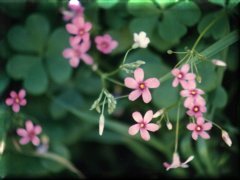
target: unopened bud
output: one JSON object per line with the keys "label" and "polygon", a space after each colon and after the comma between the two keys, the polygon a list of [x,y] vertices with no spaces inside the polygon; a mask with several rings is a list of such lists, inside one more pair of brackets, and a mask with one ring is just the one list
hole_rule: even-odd
{"label": "unopened bud", "polygon": [[203,82],[202,81],[201,75],[200,77],[198,74],[196,78],[199,83]]}
{"label": "unopened bud", "polygon": [[2,155],[4,151],[5,147],[5,141],[1,140],[0,143],[0,155]]}
{"label": "unopened bud", "polygon": [[164,113],[164,109],[161,109],[157,111],[153,116],[153,118],[156,118],[160,116]]}
{"label": "unopened bud", "polygon": [[173,51],[171,50],[167,50],[168,55],[169,54],[173,54]]}
{"label": "unopened bud", "polygon": [[227,66],[225,62],[221,60],[215,59],[213,59],[212,62],[213,64],[218,66],[225,67]]}
{"label": "unopened bud", "polygon": [[222,130],[222,138],[226,144],[230,147],[231,147],[232,143],[231,139],[230,138],[228,133],[224,130]]}
{"label": "unopened bud", "polygon": [[168,121],[166,125],[169,130],[173,130],[171,129],[173,128],[171,123],[169,122]]}
{"label": "unopened bud", "polygon": [[99,135],[102,136],[104,128],[104,123],[105,119],[103,114],[100,115],[99,124]]}

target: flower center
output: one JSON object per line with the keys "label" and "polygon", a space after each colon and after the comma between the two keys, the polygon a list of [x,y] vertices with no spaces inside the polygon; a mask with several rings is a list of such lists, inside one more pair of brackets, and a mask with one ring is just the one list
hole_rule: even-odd
{"label": "flower center", "polygon": [[20,102],[20,100],[17,96],[15,99],[15,103],[19,104]]}
{"label": "flower center", "polygon": [[80,56],[81,58],[82,53],[79,49],[75,49],[75,56],[79,58]]}
{"label": "flower center", "polygon": [[195,129],[197,132],[203,131],[202,130],[202,126],[198,125],[197,125]]}
{"label": "flower center", "polygon": [[104,49],[109,47],[109,44],[106,42],[102,42],[101,45],[103,49],[104,47]]}
{"label": "flower center", "polygon": [[140,89],[143,90],[144,90],[146,86],[145,85],[144,83],[140,83],[139,86]]}
{"label": "flower center", "polygon": [[141,122],[140,124],[139,122],[140,128],[145,128],[146,126],[147,125],[143,122]]}
{"label": "flower center", "polygon": [[81,36],[84,35],[85,31],[84,29],[80,29],[79,32],[80,37]]}
{"label": "flower center", "polygon": [[179,73],[177,77],[180,79],[184,78],[183,77],[183,74],[181,73]]}
{"label": "flower center", "polygon": [[196,114],[197,111],[198,113],[200,109],[199,110],[199,106],[195,106],[194,105],[193,110]]}
{"label": "flower center", "polygon": [[195,90],[191,90],[190,94],[192,95],[196,95],[197,93],[197,91]]}
{"label": "flower center", "polygon": [[32,139],[37,135],[35,134],[34,130],[31,131],[29,131],[28,134],[29,138]]}

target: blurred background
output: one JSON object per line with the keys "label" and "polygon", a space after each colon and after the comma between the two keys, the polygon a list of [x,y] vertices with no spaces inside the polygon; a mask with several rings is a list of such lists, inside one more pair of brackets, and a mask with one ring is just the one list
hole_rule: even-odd
{"label": "blurred background", "polygon": [[[221,59],[227,63],[227,68],[218,68],[210,63],[204,62],[198,64],[199,72],[202,77],[202,83],[198,86],[205,91],[208,111],[206,117],[222,126],[228,131],[233,143],[232,147],[228,147],[221,138],[221,133],[216,127],[210,131],[211,139],[207,141],[200,139],[196,142],[191,139],[191,133],[185,128],[188,121],[183,107],[181,111],[179,153],[183,161],[191,155],[195,156],[188,169],[164,170],[163,162],[171,162],[174,145],[175,132],[167,129],[164,122],[159,132],[152,134],[150,142],[146,142],[137,137],[128,135],[128,127],[133,124],[131,114],[135,111],[145,112],[149,109],[157,110],[175,104],[179,98],[179,89],[171,88],[172,78],[164,81],[158,89],[152,91],[153,101],[149,104],[145,104],[141,101],[129,102],[127,98],[119,100],[115,112],[110,116],[106,116],[106,125],[103,136],[98,135],[98,125],[99,115],[93,111],[89,111],[92,103],[98,96],[101,90],[101,82],[99,77],[94,73],[90,67],[82,63],[75,70],[70,67],[67,60],[62,57],[62,50],[70,46],[68,40],[70,36],[65,29],[65,22],[61,13],[62,8],[67,9],[67,0],[0,0],[0,137],[6,144],[5,150],[0,156],[0,177],[46,177],[50,178],[69,177],[76,177],[76,175],[60,164],[47,158],[32,156],[24,152],[24,148],[28,150],[34,150],[30,144],[24,147],[22,152],[17,151],[12,139],[19,140],[14,129],[24,124],[25,119],[30,119],[34,122],[42,125],[44,134],[49,138],[49,152],[53,152],[70,161],[87,177],[103,177],[107,178],[126,177],[146,177],[150,178],[169,177],[181,178],[204,177],[218,177],[239,176],[239,144],[237,140],[239,133],[239,82],[238,78],[239,62],[239,42],[227,47],[208,59]],[[89,53],[102,71],[109,72],[117,68],[121,62],[126,52],[133,45],[133,33],[143,31],[147,33],[151,41],[148,49],[136,49],[129,54],[126,62],[133,62],[137,60],[143,60],[147,63],[142,66],[145,71],[146,77],[162,77],[171,70],[181,57],[175,54],[168,55],[166,50],[185,51],[186,47],[191,48],[199,35],[208,24],[217,16],[222,16],[203,37],[196,49],[200,53],[214,43],[220,40],[234,30],[239,30],[239,0],[197,0],[193,1],[157,0],[81,0],[81,4],[85,8],[84,13],[85,19],[93,24],[91,32],[92,46]],[[26,89],[28,104],[16,116],[4,103],[11,90],[18,90],[22,88]],[[109,33],[120,45],[109,56],[99,53],[94,45],[94,36]],[[115,96],[128,94],[129,90],[120,86],[108,83],[108,90]],[[169,112],[170,119],[175,128],[176,114],[176,107]],[[115,78],[122,82],[126,74],[120,72]]]}

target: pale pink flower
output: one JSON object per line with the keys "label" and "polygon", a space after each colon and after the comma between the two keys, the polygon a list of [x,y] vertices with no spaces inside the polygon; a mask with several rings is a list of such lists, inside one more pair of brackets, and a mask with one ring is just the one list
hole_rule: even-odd
{"label": "pale pink flower", "polygon": [[40,139],[36,136],[39,135],[42,131],[42,130],[41,126],[37,125],[34,126],[32,122],[33,121],[27,120],[25,123],[25,128],[27,129],[19,128],[17,130],[17,134],[22,137],[19,142],[20,144],[24,145],[30,142],[32,142],[32,144],[36,146],[40,144]]}
{"label": "pale pink flower", "polygon": [[179,167],[182,168],[187,168],[188,166],[187,162],[188,163],[194,159],[194,156],[190,156],[185,162],[181,163],[180,158],[178,154],[178,153],[175,152],[173,155],[173,160],[171,164],[170,164],[166,162],[163,163],[163,164],[167,171],[170,169],[179,168]]}
{"label": "pale pink flower", "polygon": [[79,36],[82,40],[83,38],[84,40],[85,36],[89,36],[89,31],[91,30],[92,26],[93,25],[89,22],[85,22],[84,18],[80,16],[75,17],[72,21],[72,23],[68,23],[66,26],[67,31],[71,34]]}
{"label": "pale pink flower", "polygon": [[190,69],[189,64],[185,64],[180,68],[182,69],[174,68],[171,72],[174,77],[175,75],[175,77],[172,84],[173,87],[177,87],[179,83],[180,83],[183,88],[187,86],[188,81],[195,81],[195,74],[191,73],[188,73],[189,69]]}
{"label": "pale pink flower", "polygon": [[26,98],[25,100],[26,92],[24,89],[22,89],[18,92],[20,93],[14,92],[16,91],[11,91],[10,93],[10,97],[6,99],[5,103],[7,104],[5,105],[12,106],[12,110],[17,113],[18,112],[20,111],[20,106],[25,106],[27,103]]}
{"label": "pale pink flower", "polygon": [[68,7],[70,10],[61,9],[61,12],[63,16],[63,19],[66,21],[68,21],[78,16],[83,16],[84,10],[84,8],[78,0],[70,0],[68,3]]}
{"label": "pale pink flower", "polygon": [[134,112],[132,115],[133,119],[138,123],[136,124],[131,126],[128,131],[130,135],[134,135],[138,133],[140,130],[140,134],[143,140],[144,139],[146,141],[150,140],[150,136],[148,131],[154,132],[158,130],[160,128],[159,125],[152,123],[148,123],[152,120],[153,116],[153,112],[154,111],[150,110],[145,113],[144,117],[138,112]]}
{"label": "pale pink flower", "polygon": [[202,113],[205,113],[207,110],[205,105],[205,101],[198,101],[198,99],[196,99],[194,103],[187,104],[187,108],[189,109],[187,112],[188,115],[191,116],[195,116],[197,118],[202,116]]}
{"label": "pale pink flower", "polygon": [[231,138],[230,138],[228,133],[224,130],[222,130],[222,138],[226,144],[230,147],[231,147],[232,143]]}
{"label": "pale pink flower", "polygon": [[193,131],[192,134],[192,138],[195,140],[199,139],[198,138],[198,136],[200,136],[204,139],[209,139],[210,137],[208,133],[204,131],[207,131],[211,129],[212,127],[212,123],[208,122],[206,124],[203,117],[199,117],[199,119],[198,117],[196,123],[190,123],[187,125],[187,129]]}
{"label": "pale pink flower", "polygon": [[129,100],[133,101],[135,100],[142,95],[143,100],[145,103],[149,103],[150,102],[152,98],[149,88],[157,88],[160,84],[159,80],[156,78],[151,78],[144,80],[144,73],[143,69],[139,68],[137,68],[134,72],[134,78],[127,77],[124,81],[126,87],[133,89],[136,89],[130,93],[128,97],[129,99]]}
{"label": "pale pink flower", "polygon": [[197,89],[196,87],[196,83],[188,83],[187,87],[185,87],[185,89],[180,92],[180,94],[182,97],[186,97],[185,101],[184,102],[184,106],[188,108],[189,107],[196,102],[201,104],[204,105],[205,105],[205,101],[203,97],[200,95],[204,94],[204,91],[200,89]]}
{"label": "pale pink flower", "polygon": [[90,41],[85,41],[80,44],[78,44],[76,43],[80,40],[74,37],[70,37],[70,44],[72,47],[73,48],[68,48],[64,49],[63,54],[64,57],[70,59],[69,63],[70,63],[71,66],[75,68],[79,65],[81,59],[82,60],[85,62],[85,63],[90,65],[93,64],[93,60],[91,56],[87,54],[88,49],[89,51],[90,45]]}
{"label": "pale pink flower", "polygon": [[139,34],[135,33],[134,34],[134,45],[133,43],[132,48],[134,48],[134,49],[139,47],[142,48],[146,48],[150,42],[150,40],[147,36],[145,32],[141,31]]}
{"label": "pale pink flower", "polygon": [[95,42],[97,46],[97,49],[101,52],[105,54],[107,54],[111,53],[113,49],[114,49],[118,46],[118,42],[112,39],[112,37],[108,34],[106,34],[102,36],[96,36],[95,38]]}

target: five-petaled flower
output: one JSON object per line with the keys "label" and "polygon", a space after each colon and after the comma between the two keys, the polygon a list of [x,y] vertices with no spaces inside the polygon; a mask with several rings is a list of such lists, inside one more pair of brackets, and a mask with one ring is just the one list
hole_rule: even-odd
{"label": "five-petaled flower", "polygon": [[142,48],[146,48],[148,45],[150,41],[150,40],[147,36],[145,32],[141,31],[139,34],[135,33],[134,34],[134,45],[133,43],[132,48],[138,48],[138,47]]}
{"label": "five-petaled flower", "polygon": [[108,34],[106,34],[102,36],[96,36],[95,38],[95,42],[97,46],[97,49],[101,52],[105,54],[107,54],[111,53],[113,49],[114,49],[118,46],[118,42],[112,39],[112,37]]}
{"label": "five-petaled flower", "polygon": [[178,154],[179,153],[174,152],[173,157],[172,163],[170,164],[166,162],[163,163],[163,164],[166,169],[167,170],[181,167],[182,168],[186,168],[189,166],[186,164],[194,159],[194,156],[190,156],[186,161],[182,163],[180,160],[180,158]]}
{"label": "five-petaled flower", "polygon": [[190,116],[194,116],[196,118],[201,117],[203,116],[203,112],[204,114],[207,110],[207,109],[205,105],[205,99],[203,102],[200,98],[200,102],[199,99],[196,99],[194,103],[187,104],[187,108],[188,108],[187,114]]}
{"label": "five-petaled flower", "polygon": [[158,130],[160,128],[159,125],[152,123],[148,123],[152,120],[153,116],[153,112],[154,111],[150,110],[145,113],[144,117],[138,112],[137,111],[132,114],[133,119],[138,123],[136,124],[131,126],[128,131],[130,135],[134,135],[138,133],[140,130],[140,134],[143,140],[144,139],[146,141],[150,140],[150,136],[148,131],[150,131],[154,132]]}
{"label": "five-petaled flower", "polygon": [[208,122],[206,124],[203,117],[199,117],[198,119],[197,117],[197,122],[195,123],[190,123],[187,125],[187,129],[192,131],[192,138],[195,140],[199,139],[198,138],[198,136],[200,136],[204,139],[209,139],[210,137],[208,133],[204,131],[207,131],[211,129],[212,127],[212,123]]}
{"label": "five-petaled flower", "polygon": [[25,129],[21,128],[18,128],[17,130],[17,134],[22,137],[21,138],[19,142],[20,144],[24,145],[30,142],[32,142],[32,144],[36,146],[40,144],[40,139],[36,136],[39,135],[42,131],[42,129],[40,125],[36,125],[34,126],[32,122],[33,121],[27,120],[25,123]]}
{"label": "five-petaled flower", "polygon": [[12,106],[12,110],[17,113],[18,112],[20,111],[20,106],[25,106],[27,103],[26,98],[25,100],[26,92],[24,89],[22,89],[18,92],[20,93],[14,92],[16,91],[11,91],[10,93],[10,97],[6,99],[5,103],[7,104],[5,105]]}
{"label": "five-petaled flower", "polygon": [[149,103],[150,102],[152,98],[149,88],[157,88],[160,84],[159,80],[156,78],[150,78],[146,80],[144,80],[144,73],[143,69],[139,68],[137,68],[134,72],[134,78],[127,77],[124,81],[126,87],[133,89],[136,89],[130,93],[128,97],[129,99],[129,100],[133,101],[135,100],[142,95],[143,100],[145,103]]}
{"label": "five-petaled flower", "polygon": [[195,74],[191,73],[188,73],[188,72],[190,68],[188,64],[184,64],[181,68],[182,69],[174,68],[171,72],[174,77],[175,75],[175,77],[172,84],[173,87],[177,87],[179,83],[180,83],[183,88],[187,87],[188,83],[193,83],[191,82],[195,81]]}

